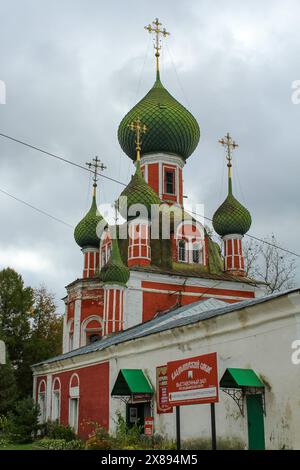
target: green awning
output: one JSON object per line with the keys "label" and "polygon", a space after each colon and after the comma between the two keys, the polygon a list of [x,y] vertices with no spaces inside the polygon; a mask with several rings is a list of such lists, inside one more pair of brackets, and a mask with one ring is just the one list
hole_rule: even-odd
{"label": "green awning", "polygon": [[225,388],[240,388],[247,387],[264,388],[265,386],[264,384],[257,375],[252,369],[228,368],[223,375],[220,381],[220,387]]}
{"label": "green awning", "polygon": [[146,394],[153,395],[154,391],[148,380],[141,369],[121,369],[119,373],[112,391],[110,396],[129,396],[135,394]]}

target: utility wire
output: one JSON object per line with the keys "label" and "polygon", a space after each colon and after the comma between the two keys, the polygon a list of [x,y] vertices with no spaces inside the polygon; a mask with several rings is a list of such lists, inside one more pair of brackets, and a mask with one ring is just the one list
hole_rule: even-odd
{"label": "utility wire", "polygon": [[13,199],[42,214],[50,218],[67,226],[71,228],[75,228],[72,225],[58,218],[43,210],[38,208],[31,204],[13,195],[2,189],[0,189],[0,192]]}
{"label": "utility wire", "polygon": [[[7,135],[3,133],[0,133],[0,136],[15,142],[23,145],[34,150],[36,150],[46,155],[67,163],[84,170],[93,173],[93,171],[86,167],[75,162],[62,157],[42,149],[38,147],[32,145],[28,143]],[[101,177],[125,186],[127,185],[115,179],[102,174],[97,175]]]}
{"label": "utility wire", "polygon": [[[91,170],[84,166],[76,163],[72,161],[37,147],[15,138],[7,135],[3,133],[0,133],[0,137],[3,137],[32,149],[36,150],[44,154],[70,164],[86,171],[92,172]],[[53,219],[58,221],[63,224],[73,228],[71,225],[34,206],[12,195],[5,191],[0,189],[0,193],[1,192],[12,198]],[[300,254],[299,254],[263,239],[254,236],[246,233],[246,236],[251,238],[262,243],[268,244],[268,245],[292,255],[300,258]],[[119,184],[126,187],[126,183],[102,174],[97,175],[99,176]],[[206,216],[197,213],[189,210],[190,213],[209,221],[212,222],[212,219]]]}

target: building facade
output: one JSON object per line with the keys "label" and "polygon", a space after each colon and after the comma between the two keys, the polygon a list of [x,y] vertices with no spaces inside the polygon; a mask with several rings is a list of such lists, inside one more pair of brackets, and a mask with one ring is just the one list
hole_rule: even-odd
{"label": "building facade", "polygon": [[[123,413],[129,424],[138,420],[143,424],[146,417],[154,417],[154,431],[174,437],[174,413],[161,413],[157,407],[157,368],[176,358],[185,358],[211,352],[217,352],[220,383],[224,390],[217,408],[218,436],[235,441],[244,448],[283,448],[300,446],[300,436],[295,424],[300,410],[296,395],[299,391],[299,379],[291,376],[296,367],[290,362],[291,343],[296,337],[299,320],[299,291],[265,298],[263,287],[245,275],[243,240],[251,225],[251,214],[233,195],[232,174],[232,153],[237,146],[228,133],[220,142],[226,149],[228,172],[228,195],[213,217],[213,228],[223,241],[222,251],[196,215],[187,213],[183,204],[183,171],[188,159],[197,147],[200,137],[200,128],[195,118],[166,90],[161,81],[159,67],[159,49],[156,49],[156,80],[150,91],[121,121],[118,132],[119,143],[124,153],[135,162],[135,173],[115,204],[116,217],[114,226],[109,226],[97,209],[96,192],[99,161],[94,158],[94,186],[91,208],[75,228],[74,237],[83,254],[83,264],[80,276],[66,287],[62,356],[34,365],[34,396],[41,408],[41,420],[53,419],[72,426],[85,439],[91,431],[90,421],[97,422],[112,432],[117,411]],[[208,408],[204,406],[184,407],[182,437],[209,437]],[[257,413],[261,443],[254,443],[249,436],[247,413]],[[139,391],[132,393],[131,382],[136,376],[143,385]],[[238,382],[242,374],[251,375],[256,385]],[[250,394],[258,400],[252,404]]]}

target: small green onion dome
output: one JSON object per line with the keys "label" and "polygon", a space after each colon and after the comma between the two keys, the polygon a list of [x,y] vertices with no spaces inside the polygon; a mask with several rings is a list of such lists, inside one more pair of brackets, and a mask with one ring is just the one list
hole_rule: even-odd
{"label": "small green onion dome", "polygon": [[88,247],[99,247],[100,240],[97,234],[97,227],[99,223],[104,219],[99,212],[97,207],[96,198],[94,194],[92,201],[92,204],[90,209],[83,219],[79,222],[74,231],[74,237],[76,242],[81,248]]}
{"label": "small green onion dome", "polygon": [[[151,213],[151,205],[155,204],[160,206],[161,202],[160,199],[156,192],[148,185],[143,176],[141,170],[140,165],[140,161],[136,161],[136,171],[131,180],[127,186],[123,191],[120,196],[118,200],[118,207],[120,212],[122,216],[126,219],[128,218],[128,211],[131,206],[136,205],[143,205],[147,210],[147,216],[149,217]],[[131,217],[137,217],[140,215],[144,215],[137,213]],[[126,210],[126,201],[125,197],[127,197],[127,213]]]}
{"label": "small green onion dome", "polygon": [[234,234],[238,234],[243,235],[249,231],[252,222],[250,212],[234,197],[232,193],[232,189],[231,178],[229,180],[229,189],[228,196],[222,204],[217,210],[213,216],[213,226],[215,231],[222,237],[226,235]]}
{"label": "small green onion dome", "polygon": [[142,154],[158,152],[162,152],[173,153],[181,156],[185,160],[193,153],[197,146],[200,138],[200,131],[198,123],[191,113],[174,98],[170,94],[163,86],[158,75],[154,85],[145,97],[136,105],[130,110],[120,123],[118,131],[118,138],[121,148],[131,159],[135,160],[136,152],[135,136],[127,125],[139,118],[148,128],[148,132],[143,137]]}
{"label": "small green onion dome", "polygon": [[112,243],[112,250],[111,255],[106,265],[102,269],[100,275],[102,281],[106,284],[117,284],[126,285],[129,278],[130,274],[128,267],[124,265],[120,253],[118,243],[116,238],[113,238]]}

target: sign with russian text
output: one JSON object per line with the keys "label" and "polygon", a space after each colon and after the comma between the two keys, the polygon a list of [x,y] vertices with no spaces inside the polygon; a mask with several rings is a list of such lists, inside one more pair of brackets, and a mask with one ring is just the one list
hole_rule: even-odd
{"label": "sign with russian text", "polygon": [[217,361],[217,353],[208,354],[180,360],[176,361],[168,362],[167,366],[168,388],[168,393],[169,403],[174,406],[210,403],[218,402],[218,384]]}
{"label": "sign with russian text", "polygon": [[167,372],[167,365],[163,366],[158,366],[156,369],[156,394],[157,412],[158,414],[167,413],[173,413],[173,408],[169,403],[167,383],[168,379]]}
{"label": "sign with russian text", "polygon": [[148,436],[152,436],[153,434],[153,417],[145,417],[144,422],[144,434]]}

